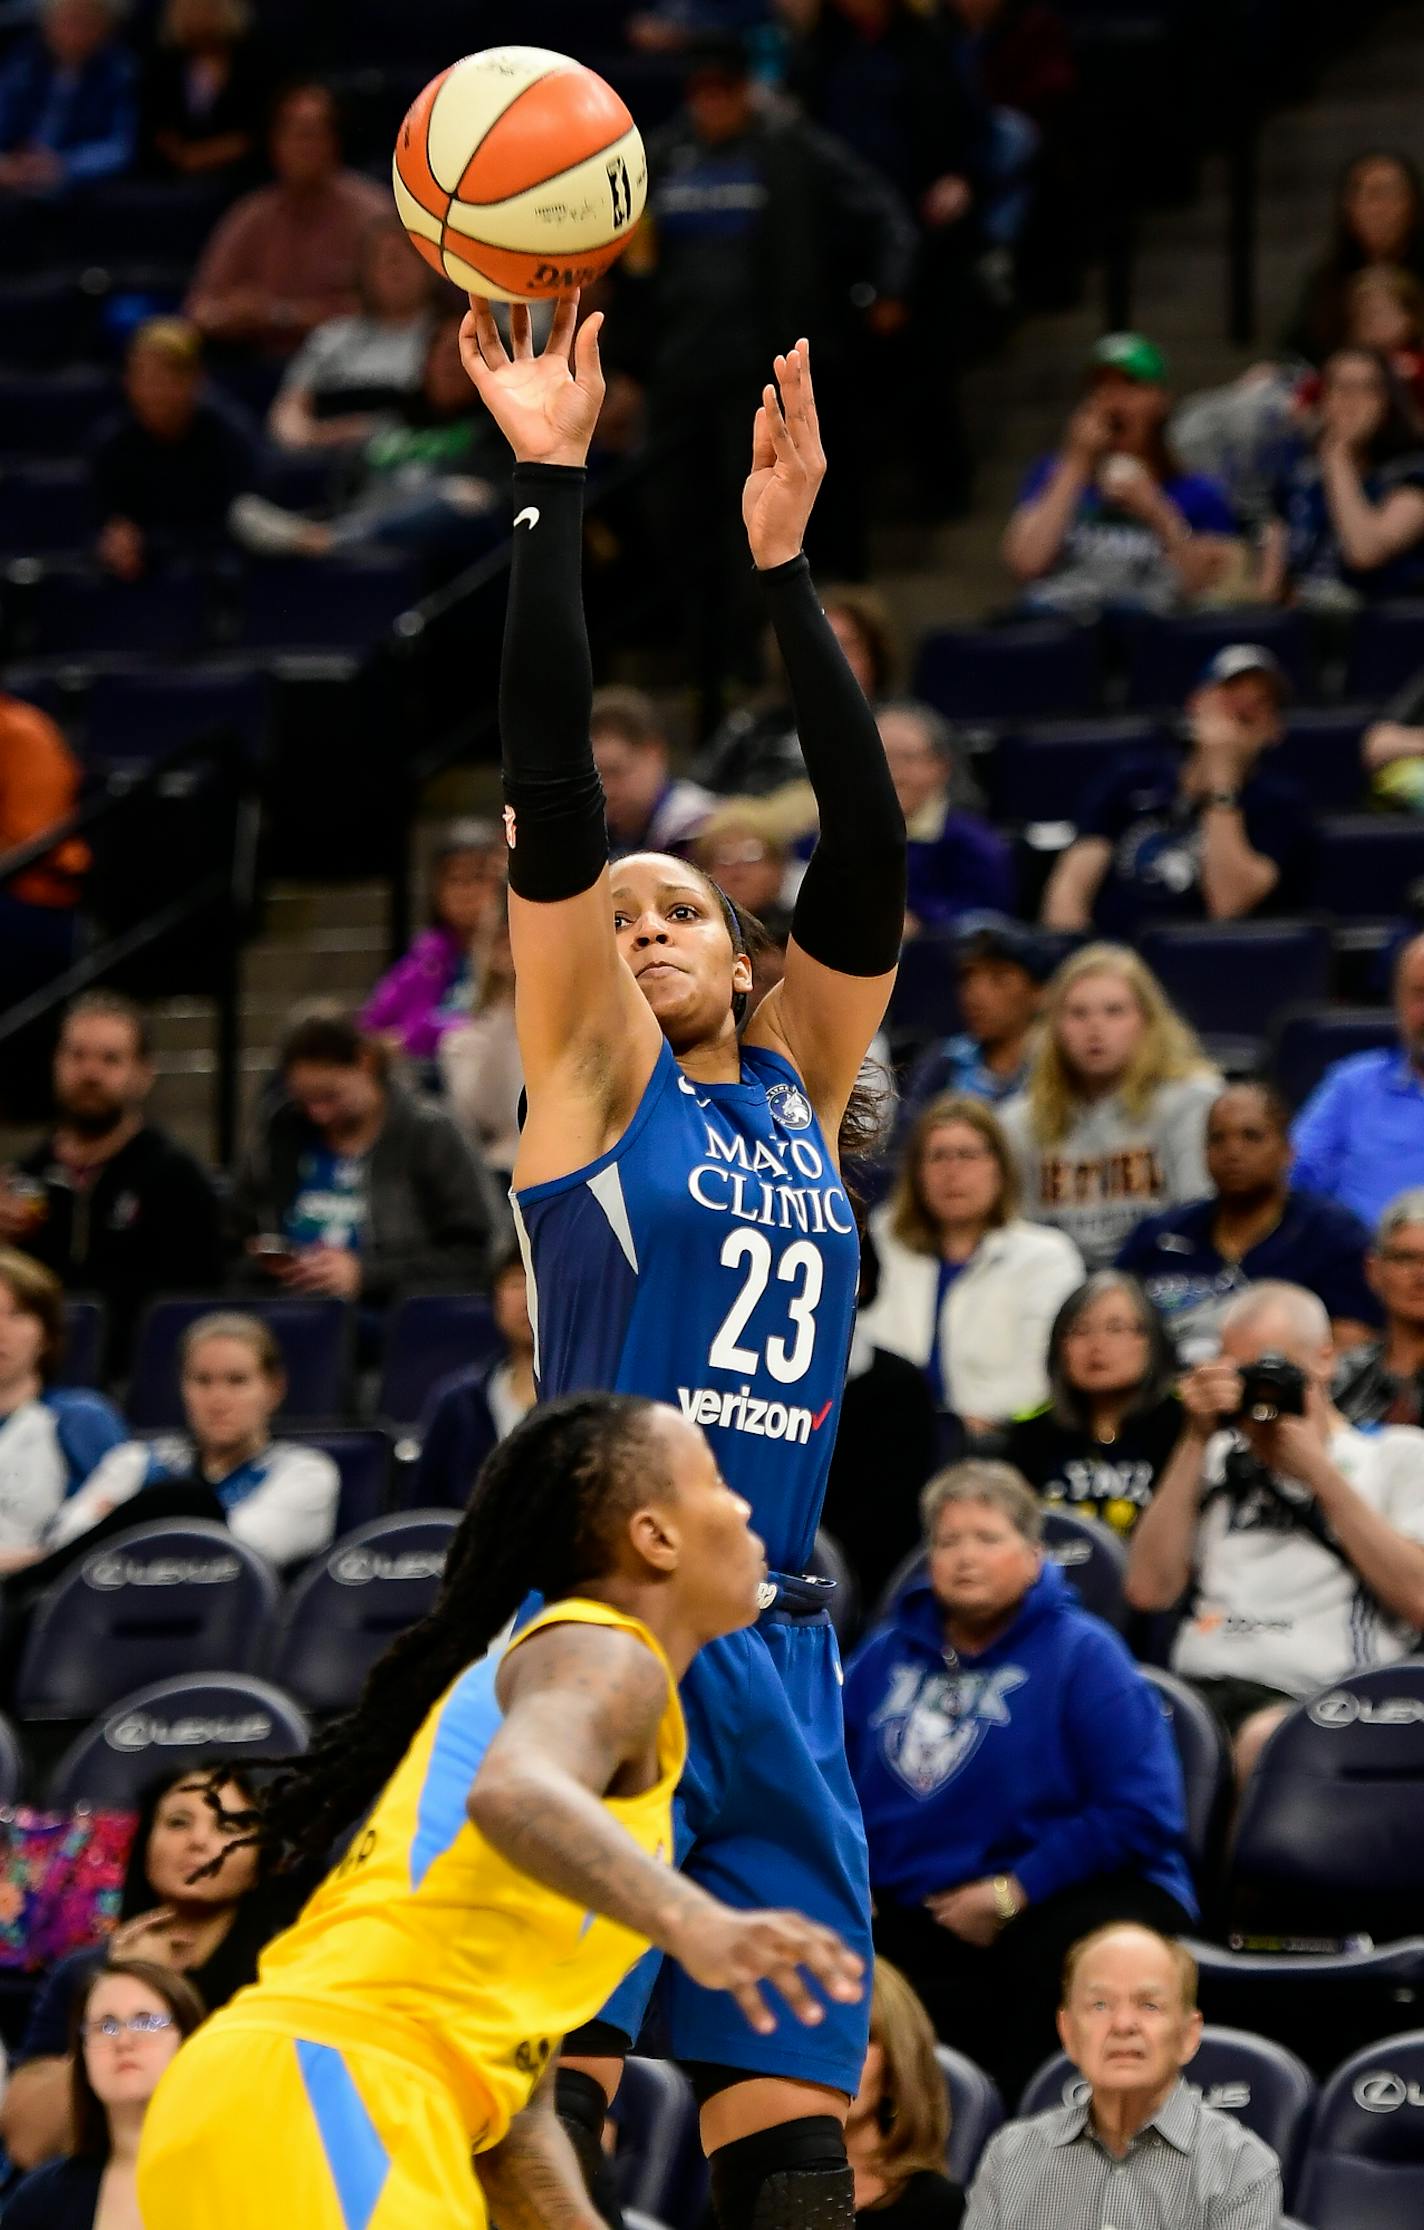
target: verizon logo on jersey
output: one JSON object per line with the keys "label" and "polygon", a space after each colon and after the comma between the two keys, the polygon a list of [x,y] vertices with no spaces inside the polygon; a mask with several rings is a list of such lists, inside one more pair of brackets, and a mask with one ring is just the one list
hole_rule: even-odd
{"label": "verizon logo on jersey", "polygon": [[685,1418],[700,1426],[716,1426],[760,1437],[806,1445],[812,1432],[819,1431],[832,1407],[829,1401],[814,1415],[808,1408],[753,1397],[747,1385],[736,1392],[678,1387],[678,1398]]}

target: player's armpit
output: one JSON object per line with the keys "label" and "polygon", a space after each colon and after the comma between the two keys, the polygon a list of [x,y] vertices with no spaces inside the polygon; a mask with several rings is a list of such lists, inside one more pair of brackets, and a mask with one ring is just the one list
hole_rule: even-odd
{"label": "player's armpit", "polygon": [[554,2111],[554,2081],[559,2053],[551,2051],[547,2066],[526,2107],[515,2115],[503,2140],[487,2152],[475,2155],[474,2166],[497,2230],[603,2230],[601,2220],[590,2201],[572,2146]]}

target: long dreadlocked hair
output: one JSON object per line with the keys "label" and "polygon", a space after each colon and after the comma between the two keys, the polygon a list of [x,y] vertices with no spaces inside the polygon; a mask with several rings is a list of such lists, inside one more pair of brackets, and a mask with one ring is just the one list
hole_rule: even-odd
{"label": "long dreadlocked hair", "polygon": [[400,1762],[427,1714],[460,1672],[483,1654],[533,1590],[555,1600],[610,1572],[620,1527],[649,1489],[650,1426],[656,1405],[642,1397],[590,1392],[539,1406],[488,1456],[451,1547],[437,1601],[430,1613],[398,1638],[371,1669],[356,1709],[328,1727],[304,1756],[285,1762],[268,1784],[252,1814],[223,1816],[230,1826],[250,1828],[236,1842],[260,1845],[274,1866],[324,1860],[339,1835],[363,1817]]}

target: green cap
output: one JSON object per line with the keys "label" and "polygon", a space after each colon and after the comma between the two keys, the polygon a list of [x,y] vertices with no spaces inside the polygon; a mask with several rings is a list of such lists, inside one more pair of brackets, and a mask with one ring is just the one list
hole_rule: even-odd
{"label": "green cap", "polygon": [[1148,383],[1165,383],[1167,376],[1166,359],[1158,346],[1138,332],[1124,331],[1106,335],[1094,345],[1090,360],[1094,368],[1113,370],[1130,379]]}

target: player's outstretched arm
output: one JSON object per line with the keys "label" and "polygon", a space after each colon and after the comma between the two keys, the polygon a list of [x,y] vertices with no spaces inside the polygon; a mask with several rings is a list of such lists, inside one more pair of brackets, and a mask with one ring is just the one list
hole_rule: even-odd
{"label": "player's outstretched arm", "polygon": [[513,2117],[503,2141],[475,2157],[474,2166],[489,2205],[490,2220],[501,2230],[602,2230],[601,2218],[591,2204],[574,2149],[555,2112],[553,2087],[558,2054],[552,2049],[547,2067],[526,2107]]}
{"label": "player's outstretched arm", "polygon": [[803,2023],[819,2023],[823,2008],[805,1978],[812,1977],[829,1997],[855,2003],[863,1991],[863,1964],[831,1931],[793,1913],[733,1911],[642,1850],[602,1803],[626,1765],[648,1758],[667,1705],[665,1671],[642,1643],[624,1631],[572,1624],[547,1628],[513,1652],[499,1679],[503,1719],[470,1790],[468,1813],[482,1834],[510,1863],[572,1901],[620,1923],[674,1957],[705,1988],[730,1990],[753,2028],[767,2034],[777,2021],[759,1986],[768,1981]]}
{"label": "player's outstretched arm", "polygon": [[805,765],[818,803],[819,839],[796,900],[784,979],[756,1012],[748,1036],[790,1054],[827,1129],[834,1135],[892,988],[904,923],[906,895],[906,832],[874,718],[821,609],[802,550],[804,532],[826,469],[806,340],[775,360],[776,384],[767,384],[754,426],[752,467],[743,494],[743,520],[788,678]]}
{"label": "player's outstretched arm", "polygon": [[656,1059],[661,1033],[617,953],[609,888],[603,795],[590,744],[592,670],[583,609],[581,570],[585,463],[605,392],[598,347],[599,313],[577,328],[577,296],[559,302],[544,350],[535,354],[528,306],[513,305],[508,351],[487,302],[475,296],[460,337],[465,370],[513,451],[513,549],[499,696],[503,772],[509,836],[510,930],[518,984],[516,1018],[532,1123],[539,1123],[541,1098],[563,1079],[567,1097],[637,1097]]}

